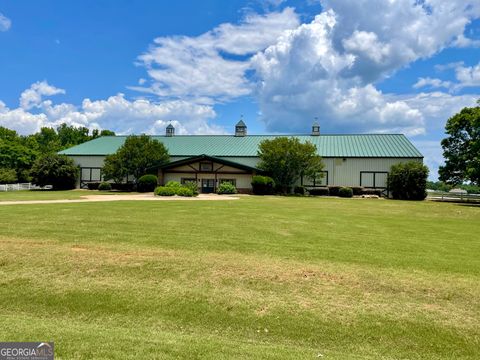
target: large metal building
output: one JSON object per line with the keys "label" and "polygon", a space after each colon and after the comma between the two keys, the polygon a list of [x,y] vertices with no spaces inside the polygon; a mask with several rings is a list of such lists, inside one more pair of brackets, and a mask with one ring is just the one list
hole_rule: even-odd
{"label": "large metal building", "polygon": [[[164,184],[171,180],[182,182],[195,181],[202,193],[214,192],[221,182],[227,181],[233,183],[240,192],[250,193],[252,176],[261,172],[257,167],[259,161],[258,152],[259,145],[263,140],[272,139],[281,135],[247,135],[247,128],[242,120],[235,126],[235,135],[175,135],[175,129],[169,125],[164,136],[151,136],[166,146],[170,155],[170,162],[158,168],[159,183]],[[323,158],[325,165],[323,176],[317,179],[302,178],[299,183],[308,187],[333,186],[359,186],[386,190],[389,171],[392,165],[412,160],[422,162],[424,157],[403,134],[370,134],[338,135],[320,134],[320,127],[315,122],[309,135],[282,135],[280,136],[296,137],[302,142],[308,141],[316,145],[318,154]],[[82,168],[78,187],[87,187],[89,182],[98,182],[102,180],[102,169],[104,160],[107,155],[112,154],[124,143],[126,136],[108,136],[98,138],[60,152],[70,157]]]}

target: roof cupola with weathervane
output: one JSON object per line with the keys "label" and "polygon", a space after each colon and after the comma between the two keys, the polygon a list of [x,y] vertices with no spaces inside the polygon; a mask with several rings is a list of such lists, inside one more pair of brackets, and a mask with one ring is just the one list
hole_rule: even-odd
{"label": "roof cupola with weathervane", "polygon": [[320,126],[316,117],[315,120],[313,124],[312,125],[312,130],[311,135],[314,136],[319,136],[320,134]]}
{"label": "roof cupola with weathervane", "polygon": [[167,137],[171,137],[174,136],[175,132],[175,128],[171,125],[173,124],[169,124],[166,128],[166,135]]}
{"label": "roof cupola with weathervane", "polygon": [[243,115],[241,118],[235,126],[235,136],[240,137],[246,136],[247,134],[247,127],[243,120]]}

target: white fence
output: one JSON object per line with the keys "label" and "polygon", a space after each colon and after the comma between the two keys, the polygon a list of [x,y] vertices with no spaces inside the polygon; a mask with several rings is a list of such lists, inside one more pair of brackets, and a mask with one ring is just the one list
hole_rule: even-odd
{"label": "white fence", "polygon": [[480,202],[480,194],[469,194],[457,193],[437,191],[431,191],[427,193],[427,195],[428,199],[433,200],[440,201],[453,202],[457,201],[464,202]]}
{"label": "white fence", "polygon": [[16,184],[0,184],[0,191],[17,191],[24,190],[41,189],[41,187],[34,185],[31,183],[18,183]]}

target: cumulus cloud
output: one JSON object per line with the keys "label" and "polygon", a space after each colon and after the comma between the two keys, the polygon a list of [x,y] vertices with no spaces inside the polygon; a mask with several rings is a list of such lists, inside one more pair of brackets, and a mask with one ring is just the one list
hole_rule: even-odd
{"label": "cumulus cloud", "polygon": [[11,20],[5,16],[1,13],[0,14],[0,31],[7,31],[10,29],[11,25]]}
{"label": "cumulus cloud", "polygon": [[[257,92],[263,120],[270,131],[306,131],[314,116],[319,116],[327,132],[344,131],[364,131],[401,132],[411,135],[419,135],[425,133],[427,117],[422,108],[413,106],[413,101],[395,95],[382,93],[375,85],[416,60],[430,57],[445,48],[451,46],[452,42],[464,33],[465,27],[472,19],[480,17],[480,2],[430,0],[413,2],[408,0],[324,0],[322,4],[324,11],[308,24],[303,24],[295,29],[286,31],[277,42],[253,57],[252,64],[258,79]],[[449,83],[436,79],[425,78],[417,83],[416,87],[448,87]],[[470,78],[472,85],[476,78],[474,68],[464,74],[464,79]]]}
{"label": "cumulus cloud", "polygon": [[250,94],[252,87],[245,74],[249,67],[248,57],[274,43],[284,30],[294,28],[299,25],[298,15],[289,7],[280,12],[272,12],[265,15],[250,14],[238,25],[225,23],[197,37],[161,37],[156,39],[147,52],[140,56],[138,60],[139,65],[144,66],[151,80],[150,87],[133,87],[137,90],[149,92],[162,97],[176,98],[189,98],[201,102],[223,101]]}
{"label": "cumulus cloud", "polygon": [[480,86],[480,61],[477,65],[468,67],[464,66],[459,66],[455,68],[456,78],[458,81],[457,88],[472,87],[476,87]]}
{"label": "cumulus cloud", "polygon": [[45,81],[35,83],[20,95],[20,107],[11,109],[0,101],[0,125],[16,130],[22,134],[37,132],[42,126],[55,127],[65,122],[70,125],[101,129],[110,129],[122,134],[140,133],[163,134],[168,123],[173,123],[177,128],[177,134],[195,134],[224,133],[223,128],[209,123],[216,115],[211,106],[197,104],[181,100],[172,100],[155,103],[144,99],[128,100],[120,93],[105,100],[97,100],[83,99],[81,106],[65,103],[54,104],[50,99],[44,100],[42,97],[66,92],[62,89],[58,89]]}
{"label": "cumulus cloud", "polygon": [[20,104],[21,108],[28,110],[34,107],[39,107],[42,102],[42,97],[46,96],[50,96],[60,94],[65,94],[65,90],[50,85],[45,81],[37,82],[33,84],[21,94],[20,99]]}
{"label": "cumulus cloud", "polygon": [[452,85],[453,84],[449,81],[444,81],[440,79],[436,78],[425,77],[420,77],[417,82],[413,85],[413,88],[417,89],[427,87],[434,89],[437,88],[444,88],[449,89]]}

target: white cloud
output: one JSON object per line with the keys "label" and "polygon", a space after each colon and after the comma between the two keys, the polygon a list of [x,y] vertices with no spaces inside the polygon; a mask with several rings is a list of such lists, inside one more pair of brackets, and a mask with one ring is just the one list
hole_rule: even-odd
{"label": "white cloud", "polygon": [[[431,0],[419,2],[404,0],[326,0],[321,2],[325,11],[315,17],[311,23],[302,25],[283,34],[276,43],[254,56],[252,63],[259,81],[257,90],[263,120],[270,131],[301,131],[307,129],[315,116],[319,116],[327,132],[379,131],[384,132],[401,132],[412,135],[425,134],[428,116],[422,107],[415,107],[403,97],[381,93],[374,84],[390,76],[400,69],[419,59],[428,58],[445,48],[451,46],[452,41],[465,32],[465,27],[472,19],[480,16],[480,3],[476,2]],[[449,87],[449,82],[424,78],[415,86]]]}
{"label": "white cloud", "polygon": [[472,87],[476,87],[480,86],[480,61],[477,65],[469,67],[459,66],[455,69],[456,77],[459,83],[458,82],[457,88]]}
{"label": "white cloud", "polygon": [[5,16],[1,13],[0,14],[0,32],[3,31],[7,31],[10,29],[11,25],[11,20]]}
{"label": "white cloud", "polygon": [[[177,134],[201,134],[224,133],[224,129],[209,122],[217,115],[210,105],[201,105],[181,100],[170,100],[157,103],[141,99],[130,101],[121,93],[104,100],[96,100],[84,99],[79,107],[66,103],[55,104],[50,100],[42,100],[42,96],[49,96],[65,92],[45,82],[37,82],[21,94],[20,101],[22,106],[10,110],[4,103],[0,101],[0,125],[16,130],[22,134],[37,132],[43,126],[55,127],[65,122],[70,125],[113,130],[120,134],[138,133],[163,134],[168,123],[172,122],[177,128]],[[30,110],[34,107],[35,113]]]}
{"label": "white cloud", "polygon": [[420,77],[417,82],[413,85],[413,88],[417,89],[425,87],[434,88],[443,88],[449,89],[452,85],[453,84],[449,81],[444,81],[440,79],[427,77],[426,78]]}
{"label": "white cloud", "polygon": [[460,34],[454,41],[452,45],[456,47],[462,48],[475,47],[480,47],[480,40],[478,40],[470,38],[464,36],[464,34]]}
{"label": "white cloud", "polygon": [[31,85],[29,89],[25,90],[20,97],[20,105],[22,109],[28,110],[34,107],[39,107],[42,101],[42,96],[50,96],[60,94],[65,94],[65,90],[50,85],[45,81],[37,82]]}
{"label": "white cloud", "polygon": [[139,57],[139,64],[145,66],[152,81],[150,88],[136,87],[132,89],[149,92],[163,97],[188,99],[193,99],[198,102],[224,101],[249,94],[252,88],[245,74],[249,67],[249,57],[273,43],[284,30],[297,27],[299,23],[297,14],[289,7],[280,12],[272,12],[265,15],[251,14],[246,16],[240,25],[235,25],[228,23],[222,24],[210,31],[196,37],[163,37],[157,38],[147,52]]}

